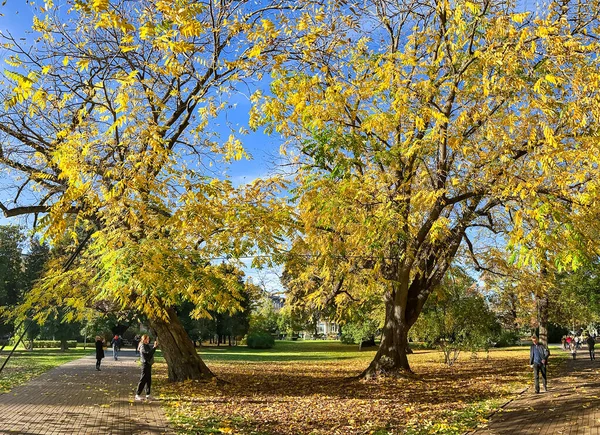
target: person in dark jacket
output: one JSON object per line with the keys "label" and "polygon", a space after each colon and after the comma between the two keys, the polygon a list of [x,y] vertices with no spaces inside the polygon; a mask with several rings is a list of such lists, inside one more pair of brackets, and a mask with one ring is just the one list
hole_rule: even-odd
{"label": "person in dark jacket", "polygon": [[140,361],[142,366],[141,375],[137,388],[135,398],[138,401],[144,398],[141,396],[144,386],[146,390],[146,400],[152,400],[151,391],[151,370],[154,359],[154,354],[158,345],[158,340],[155,341],[153,347],[149,346],[150,337],[145,333],[141,338],[142,340],[139,346],[140,356]]}
{"label": "person in dark jacket", "polygon": [[586,341],[588,348],[590,356],[590,360],[595,360],[595,348],[594,350],[595,344],[595,339],[591,334],[587,339]]}
{"label": "person in dark jacket", "polygon": [[100,371],[101,360],[105,357],[104,350],[104,343],[103,339],[99,336],[96,336],[95,347],[96,345],[96,370]]}
{"label": "person in dark jacket", "polygon": [[530,365],[533,369],[534,375],[534,385],[536,394],[540,392],[539,377],[540,371],[542,375],[544,391],[547,391],[547,364],[550,353],[546,346],[538,342],[538,336],[531,336],[532,342],[530,349]]}
{"label": "person in dark jacket", "polygon": [[120,350],[121,344],[120,339],[118,335],[115,335],[111,341],[111,345],[113,350],[113,358],[115,361],[118,360],[118,353]]}

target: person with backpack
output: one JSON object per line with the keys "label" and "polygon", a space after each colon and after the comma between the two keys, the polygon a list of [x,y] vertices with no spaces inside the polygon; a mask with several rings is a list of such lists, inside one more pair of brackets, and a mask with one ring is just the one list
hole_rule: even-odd
{"label": "person with backpack", "polygon": [[538,342],[538,337],[534,335],[530,338],[532,339],[532,344],[530,348],[530,367],[533,368],[535,393],[540,393],[539,376],[540,372],[542,375],[544,392],[547,392],[547,368],[548,358],[550,355],[549,349],[544,345]]}
{"label": "person with backpack", "polygon": [[588,348],[590,356],[590,360],[595,360],[595,349],[594,351],[595,343],[595,338],[591,335],[589,335],[586,341]]}
{"label": "person with backpack", "polygon": [[142,367],[140,379],[136,391],[135,400],[140,401],[144,399],[141,395],[144,388],[146,389],[146,400],[154,400],[150,393],[151,393],[151,371],[154,360],[154,354],[158,345],[158,341],[156,339],[152,348],[149,344],[150,338],[146,333],[141,338],[142,340],[139,346],[140,356],[140,362]]}

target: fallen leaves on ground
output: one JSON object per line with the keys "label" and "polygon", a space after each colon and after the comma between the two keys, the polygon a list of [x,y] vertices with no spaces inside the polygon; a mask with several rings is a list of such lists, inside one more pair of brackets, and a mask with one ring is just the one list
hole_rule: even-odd
{"label": "fallen leaves on ground", "polygon": [[[399,433],[415,434],[428,433],[448,434],[461,433],[479,423],[483,423],[490,410],[517,390],[524,387],[530,376],[527,364],[528,349],[519,349],[508,352],[494,351],[488,357],[464,358],[452,368],[440,363],[440,354],[432,351],[417,351],[410,358],[411,366],[416,374],[415,378],[390,378],[366,381],[356,379],[362,369],[367,366],[373,354],[361,353],[340,360],[308,361],[272,361],[214,360],[209,363],[211,370],[226,383],[193,381],[160,385],[161,395],[165,400],[170,419],[182,433],[290,434],[376,434]],[[166,378],[166,367],[159,364],[156,378]]]}

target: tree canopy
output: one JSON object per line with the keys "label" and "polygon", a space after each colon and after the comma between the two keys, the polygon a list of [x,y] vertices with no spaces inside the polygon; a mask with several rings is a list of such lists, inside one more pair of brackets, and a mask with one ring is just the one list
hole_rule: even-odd
{"label": "tree canopy", "polygon": [[[33,311],[43,321],[45,307],[57,305],[67,306],[66,320],[75,319],[101,299],[122,307],[133,308],[146,315],[157,334],[165,334],[164,322],[178,323],[173,307],[182,300],[194,303],[193,316],[209,315],[209,310],[235,311],[241,308],[237,280],[211,264],[213,257],[239,257],[278,243],[287,214],[285,204],[273,199],[281,184],[275,179],[261,179],[236,189],[228,178],[224,166],[228,161],[247,157],[236,131],[221,140],[213,124],[237,86],[258,78],[266,60],[263,52],[276,48],[278,34],[274,29],[285,2],[210,2],[183,1],[145,0],[139,2],[77,0],[67,10],[50,2],[33,23],[37,38],[30,48],[14,36],[2,34],[9,64],[0,93],[6,105],[2,114],[0,164],[14,176],[0,207],[7,217],[25,214],[36,215],[35,227],[51,241],[70,240],[62,257],[55,260],[38,289],[30,293],[22,311]],[[181,337],[172,343],[161,337],[168,364],[200,360]],[[205,367],[169,373],[174,380],[211,374]]]}
{"label": "tree canopy", "polygon": [[[381,307],[385,314],[380,350],[363,375],[411,370],[406,357],[407,334],[461,250],[470,256],[476,268],[487,268],[478,249],[495,235],[516,254],[514,260],[543,275],[550,268],[577,268],[596,247],[599,170],[599,2],[578,0],[567,3],[550,0],[530,11],[510,0],[453,1],[370,0],[360,4],[334,1],[259,1],[75,0],[67,11],[49,1],[33,24],[37,38],[30,47],[11,35],[1,35],[9,62],[0,93],[5,102],[0,129],[0,165],[11,178],[0,206],[6,217],[31,214],[39,231],[63,249],[21,308],[23,313],[35,310],[41,320],[47,313],[39,307],[66,306],[65,320],[76,319],[100,301],[140,311],[160,337],[172,380],[211,376],[186,337],[174,307],[191,302],[193,318],[242,308],[243,295],[236,277],[215,266],[212,260],[276,251],[294,239],[287,265],[301,305],[346,314],[364,307]],[[236,188],[227,177],[226,162],[247,157],[243,144],[244,128],[224,133],[214,124],[237,88],[265,82],[264,72],[271,71],[270,89],[254,93],[250,123],[290,139],[283,149],[296,165],[294,214],[278,194],[284,183],[280,178],[264,178]]]}
{"label": "tree canopy", "polygon": [[564,267],[576,267],[595,246],[586,232],[595,228],[598,184],[598,27],[598,2],[545,2],[528,11],[512,1],[488,0],[473,2],[432,1],[422,2],[388,0],[355,4],[332,2],[316,5],[289,27],[295,41],[289,56],[275,66],[270,93],[256,96],[255,123],[289,138],[286,150],[297,162],[297,199],[305,244],[315,253],[314,272],[327,282],[344,284],[317,288],[316,293],[337,291],[338,303],[352,303],[353,292],[365,288],[364,279],[385,284],[386,321],[380,350],[365,375],[384,370],[410,370],[405,353],[407,332],[417,319],[425,303],[462,247],[471,255],[477,267],[485,267],[477,253],[478,244],[497,233],[504,234],[503,243],[517,253],[519,263],[538,267],[546,252],[556,253],[550,260]]}

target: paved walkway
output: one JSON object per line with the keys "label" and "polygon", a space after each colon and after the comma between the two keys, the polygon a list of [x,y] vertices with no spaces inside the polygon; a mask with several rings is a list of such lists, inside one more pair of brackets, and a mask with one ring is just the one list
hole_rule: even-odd
{"label": "paved walkway", "polygon": [[95,357],[91,355],[55,368],[24,385],[15,388],[10,392],[0,396],[0,434],[48,435],[67,434],[100,434],[104,435],[161,434],[169,434],[173,433],[168,426],[163,412],[158,401],[135,402],[133,398],[140,372],[133,350],[122,351],[117,362],[112,359],[112,351],[108,350],[102,364],[102,371],[95,371]]}
{"label": "paved walkway", "polygon": [[576,360],[569,359],[562,373],[550,373],[548,380],[548,393],[535,394],[532,385],[523,393],[490,418],[486,428],[482,428],[474,432],[478,435],[529,434],[539,434],[600,435],[600,349],[597,350],[597,360],[590,361],[588,351],[584,349],[579,351]]}

